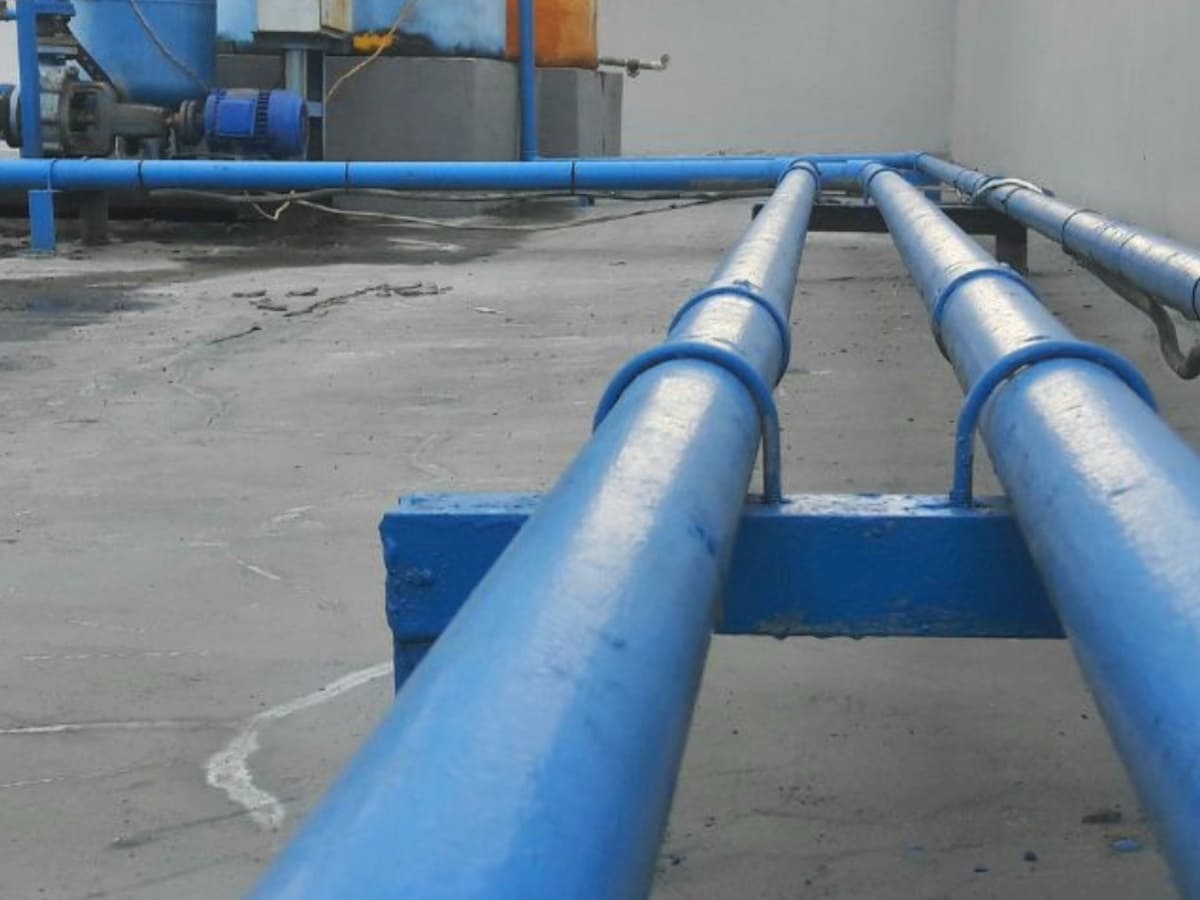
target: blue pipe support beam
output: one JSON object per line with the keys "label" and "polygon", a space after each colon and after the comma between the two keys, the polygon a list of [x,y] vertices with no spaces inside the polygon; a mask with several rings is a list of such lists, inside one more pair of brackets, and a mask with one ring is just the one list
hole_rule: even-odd
{"label": "blue pipe support beam", "polygon": [[[633,381],[564,476],[542,502],[400,693],[391,712],[258,888],[257,897],[418,897],[428,900],[541,897],[593,900],[648,895],[705,658],[759,443],[759,410],[741,381],[718,364],[682,358],[656,366]],[[788,314],[818,178],[808,167],[790,171],[714,280],[754,283]],[[770,384],[782,376],[783,349],[774,319],[743,297],[716,295],[684,316],[667,340],[713,342],[742,359]]]}
{"label": "blue pipe support beam", "polygon": [[1174,309],[1190,320],[1200,319],[1200,252],[1170,239],[1062,201],[1023,181],[992,176],[925,154],[919,154],[916,162],[919,169],[1060,244],[1067,251],[1120,277]]}
{"label": "blue pipe support beam", "polygon": [[[945,496],[883,495],[797,495],[773,505],[749,503],[743,514],[715,631],[725,635],[852,637],[1064,638],[1063,634],[1005,500],[987,497],[969,508],[953,506]],[[429,645],[440,636],[540,503],[538,495],[409,495],[385,515],[380,527],[387,573],[387,615],[397,646]],[[406,674],[400,664],[396,680],[402,684]]]}
{"label": "blue pipe support beam", "polygon": [[520,157],[522,161],[533,161],[539,157],[539,135],[538,84],[536,60],[536,13],[534,0],[519,0],[518,10],[519,20],[519,86],[521,110]]}
{"label": "blue pipe support beam", "polygon": [[[1200,745],[1200,555],[1200,459],[1118,375],[1096,362],[1073,358],[1043,361],[1018,371],[993,393],[982,412],[981,429],[1029,549],[1120,754],[1137,787],[1183,896],[1200,898],[1200,859],[1195,838],[1200,831],[1200,772],[1194,749]],[[1015,352],[1040,342],[1074,340],[1027,287],[1010,278],[982,276],[959,282],[945,302],[941,327],[942,343],[963,387],[969,389]],[[864,188],[883,213],[902,257],[930,308],[963,271],[995,271],[999,265],[905,179],[876,165],[863,171]]]}
{"label": "blue pipe support beam", "polygon": [[272,191],[379,188],[420,191],[467,190],[591,192],[653,190],[715,190],[723,188],[773,187],[795,162],[810,162],[819,170],[824,186],[843,186],[855,180],[864,163],[862,159],[765,157],[761,158],[540,160],[531,162],[295,162],[196,160],[187,161],[82,159],[16,160],[0,163],[0,189],[109,190],[147,190],[168,189]]}

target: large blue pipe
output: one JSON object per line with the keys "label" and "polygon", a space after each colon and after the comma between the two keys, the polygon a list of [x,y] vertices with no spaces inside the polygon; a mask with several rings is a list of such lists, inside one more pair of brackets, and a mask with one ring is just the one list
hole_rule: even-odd
{"label": "large blue pipe", "polygon": [[1061,245],[1070,252],[1123,278],[1177,310],[1189,320],[1200,319],[1200,252],[1170,239],[1059,200],[1024,182],[991,176],[926,154],[921,154],[916,158],[919,170],[1004,213]]}
{"label": "large blue pipe", "polygon": [[297,191],[324,189],[384,188],[402,190],[520,190],[576,192],[686,190],[774,186],[797,159],[816,164],[826,185],[837,185],[856,178],[865,158],[808,157],[546,160],[524,162],[320,162],[107,160],[95,159],[28,160],[0,161],[0,189],[113,190],[146,190],[165,189]]}
{"label": "large blue pipe", "polygon": [[[743,381],[720,364],[687,358],[661,362],[633,381],[583,450],[402,689],[391,712],[259,886],[257,898],[361,897],[478,900],[543,897],[588,900],[644,897],[649,892],[724,579],[759,444],[758,409]],[[731,288],[691,307],[672,330],[666,346],[698,342],[731,353],[768,385],[783,375],[784,344],[774,313],[787,317],[818,179],[806,168],[791,171],[716,276],[714,287],[752,283],[776,313]]]}
{"label": "large blue pipe", "polygon": [[[1121,755],[1158,830],[1162,845],[1184,897],[1200,897],[1200,755],[1200,533],[1200,458],[1125,383],[1104,367],[1078,359],[1062,359],[1027,367],[1000,386],[984,410],[981,429],[1030,550]],[[863,170],[865,188],[880,209],[932,314],[939,308],[941,341],[963,387],[971,387],[1007,354],[1045,342],[1071,340],[1071,335],[1026,288],[902,178],[875,165]]]}
{"label": "large blue pipe", "polygon": [[538,113],[538,91],[536,61],[536,17],[534,0],[519,0],[519,87],[521,107],[520,158],[525,161],[537,160],[539,154]]}

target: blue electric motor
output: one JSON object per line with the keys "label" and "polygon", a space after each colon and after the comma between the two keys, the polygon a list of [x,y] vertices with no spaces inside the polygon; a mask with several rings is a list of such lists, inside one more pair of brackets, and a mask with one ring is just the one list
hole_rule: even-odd
{"label": "blue electric motor", "polygon": [[309,136],[309,118],[305,100],[293,92],[281,90],[261,91],[241,89],[215,91],[207,96],[201,109],[197,103],[189,112],[192,134],[201,133],[211,153],[244,156],[267,156],[277,159],[302,157],[306,153]]}

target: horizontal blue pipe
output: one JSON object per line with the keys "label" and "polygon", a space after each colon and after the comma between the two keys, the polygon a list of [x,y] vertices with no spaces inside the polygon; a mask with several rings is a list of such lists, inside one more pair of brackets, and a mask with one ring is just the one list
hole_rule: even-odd
{"label": "horizontal blue pipe", "polygon": [[[392,710],[260,885],[257,898],[365,897],[476,900],[541,897],[586,900],[645,897],[649,891],[711,633],[759,443],[757,407],[741,382],[721,366],[684,358],[654,367],[632,383],[581,453],[475,591],[399,694]],[[737,278],[780,293],[771,299],[789,312],[817,180],[809,170],[787,174],[718,277]],[[715,296],[680,320],[668,341],[709,341],[737,354],[766,382],[782,374],[782,348],[776,322],[760,306],[735,295]]]}
{"label": "horizontal blue pipe", "polygon": [[[599,191],[632,190],[694,190],[742,187],[773,187],[791,164],[804,158],[765,157],[761,158],[724,158],[549,160],[526,162],[349,162],[187,161],[148,161],[93,159],[19,160],[0,162],[0,189],[113,190],[143,190],[165,189],[296,191],[327,189],[385,188],[398,190]],[[856,177],[864,161],[822,157],[815,160],[826,186],[839,186]]]}
{"label": "horizontal blue pipe", "polygon": [[[1184,897],[1200,897],[1200,763],[1200,554],[1200,458],[1116,374],[1091,361],[1064,359],[1027,367],[998,388],[984,409],[981,430],[1030,550],[1117,747],[1158,832],[1163,849]],[[985,275],[962,282],[946,301],[941,330],[943,344],[963,387],[970,388],[1006,355],[1039,342],[1073,340],[1027,287],[1009,278]],[[998,264],[903,177],[869,166],[863,175],[928,306],[957,273]]]}
{"label": "horizontal blue pipe", "polygon": [[1200,251],[1168,238],[1062,201],[1021,183],[995,177],[922,153],[916,163],[920,170],[972,196],[1060,244],[1068,251],[1123,278],[1193,320],[1200,319]]}

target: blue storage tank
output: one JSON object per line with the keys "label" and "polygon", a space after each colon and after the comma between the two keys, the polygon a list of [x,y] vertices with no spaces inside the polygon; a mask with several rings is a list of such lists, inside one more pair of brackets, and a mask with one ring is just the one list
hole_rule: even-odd
{"label": "blue storage tank", "polygon": [[[506,0],[407,0],[416,5],[401,30],[402,37],[428,40],[430,52],[442,55],[482,56],[500,58],[504,56],[507,36]],[[390,29],[402,10],[405,0],[355,0],[355,28],[362,32],[384,32]]]}
{"label": "blue storage tank", "polygon": [[172,107],[185,100],[203,97],[215,83],[215,51],[217,0],[75,0],[76,15],[71,24],[73,33],[110,77],[125,100]]}
{"label": "blue storage tank", "polygon": [[[354,27],[357,32],[387,32],[408,3],[415,5],[399,32],[401,48],[414,54],[477,56],[499,58],[504,56],[507,33],[506,0],[354,0]],[[249,0],[218,0],[218,29],[222,40],[250,43],[257,24],[256,3]]]}

